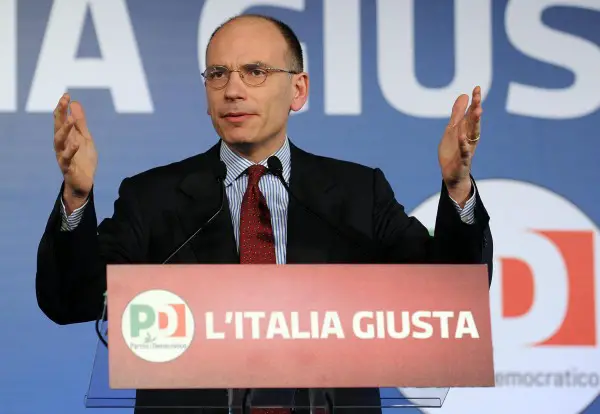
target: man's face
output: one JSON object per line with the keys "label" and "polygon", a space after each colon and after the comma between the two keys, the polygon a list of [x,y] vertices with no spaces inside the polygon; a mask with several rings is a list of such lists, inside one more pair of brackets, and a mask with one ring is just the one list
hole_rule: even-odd
{"label": "man's face", "polygon": [[[227,143],[233,145],[264,144],[285,136],[287,121],[290,109],[298,111],[306,101],[306,86],[303,91],[302,84],[308,84],[305,76],[291,75],[284,72],[268,72],[265,82],[258,86],[248,86],[241,77],[239,72],[231,72],[227,85],[218,89],[211,87],[210,81],[206,85],[208,111],[215,129],[221,138]],[[216,66],[225,67],[231,70],[256,67],[269,67],[290,70],[287,44],[278,29],[270,22],[252,18],[241,18],[226,25],[214,36],[207,51],[206,65],[209,69]],[[217,71],[216,77],[222,77],[222,71]],[[251,74],[246,74],[246,79],[250,80]]]}

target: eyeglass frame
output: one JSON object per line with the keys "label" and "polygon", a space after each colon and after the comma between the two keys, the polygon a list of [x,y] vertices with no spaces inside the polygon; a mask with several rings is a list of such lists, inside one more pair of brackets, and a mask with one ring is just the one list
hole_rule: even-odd
{"label": "eyeglass frame", "polygon": [[231,78],[231,73],[238,72],[241,79],[247,86],[255,87],[260,86],[264,84],[271,73],[285,73],[293,75],[302,73],[302,72],[269,66],[265,66],[259,62],[255,63],[250,63],[242,65],[240,67],[252,66],[256,66],[256,69],[262,70],[266,72],[266,76],[262,82],[258,84],[251,84],[247,83],[242,72],[242,69],[231,69],[224,65],[213,65],[206,68],[204,72],[201,73],[201,75],[204,79],[206,84],[210,85],[209,81],[206,74],[209,69],[219,68],[223,68],[228,74],[228,78],[224,85],[219,87],[211,86],[211,88],[219,90],[225,88],[228,84]]}

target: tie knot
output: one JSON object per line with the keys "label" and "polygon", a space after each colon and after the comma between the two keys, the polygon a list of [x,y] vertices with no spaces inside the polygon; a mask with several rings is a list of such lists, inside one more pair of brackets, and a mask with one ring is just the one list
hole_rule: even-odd
{"label": "tie knot", "polygon": [[261,165],[253,165],[248,168],[248,186],[253,186],[257,185],[261,177],[267,172],[267,168],[265,166]]}

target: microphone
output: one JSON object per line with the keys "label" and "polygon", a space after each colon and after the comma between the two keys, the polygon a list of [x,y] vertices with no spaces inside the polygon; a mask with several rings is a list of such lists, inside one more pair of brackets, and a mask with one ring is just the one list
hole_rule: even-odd
{"label": "microphone", "polygon": [[[223,184],[226,178],[227,170],[225,163],[221,160],[213,166],[213,172],[217,181],[220,185],[221,193],[221,202],[218,210],[191,235],[172,252],[161,264],[166,264],[183,248],[190,242],[218,216],[222,211],[225,205],[226,195],[225,188]],[[104,294],[104,303],[103,310],[100,316],[96,319],[95,326],[96,333],[101,342],[108,348],[108,345],[106,341],[103,337],[100,331],[100,321],[105,319],[107,306],[106,291]]]}
{"label": "microphone", "polygon": [[341,238],[351,242],[357,247],[365,249],[376,256],[378,252],[376,242],[369,240],[366,236],[357,233],[356,235],[351,236],[318,213],[294,195],[283,177],[283,167],[280,159],[276,156],[272,156],[267,160],[268,170],[277,177],[291,197],[308,212],[317,218],[328,226]]}

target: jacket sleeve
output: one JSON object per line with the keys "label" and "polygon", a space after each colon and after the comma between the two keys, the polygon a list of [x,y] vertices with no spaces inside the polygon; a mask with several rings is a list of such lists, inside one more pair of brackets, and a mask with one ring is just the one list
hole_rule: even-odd
{"label": "jacket sleeve", "polygon": [[479,191],[475,191],[474,223],[464,223],[451,198],[443,181],[438,206],[434,234],[430,234],[428,230],[417,218],[408,216],[403,206],[397,202],[393,190],[380,169],[374,169],[374,204],[373,211],[374,235],[382,251],[383,260],[388,263],[422,263],[465,264],[487,264],[489,284],[491,284],[493,269],[493,242],[489,224],[489,216],[482,202]]}
{"label": "jacket sleeve", "polygon": [[36,293],[38,305],[45,315],[57,324],[68,324],[95,320],[100,316],[103,306],[106,287],[106,265],[142,262],[146,255],[148,239],[148,229],[143,225],[142,215],[129,179],[125,179],[119,189],[119,195],[114,204],[114,212],[112,217],[105,219],[98,227],[95,207],[93,189],[78,226],[72,231],[62,231],[61,201],[64,183],[55,202],[39,245],[37,254]]}

